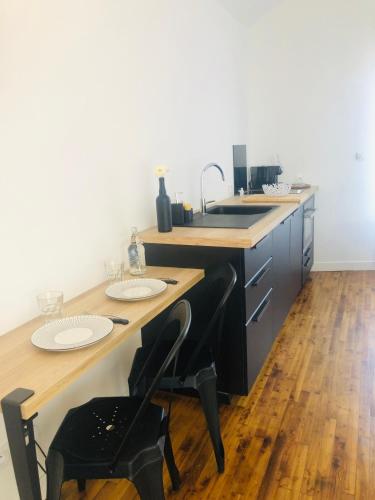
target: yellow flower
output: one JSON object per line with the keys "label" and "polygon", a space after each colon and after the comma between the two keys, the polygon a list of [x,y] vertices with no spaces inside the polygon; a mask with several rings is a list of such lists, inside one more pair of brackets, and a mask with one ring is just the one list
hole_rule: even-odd
{"label": "yellow flower", "polygon": [[164,177],[168,170],[168,168],[164,165],[157,165],[154,171],[156,176],[159,177]]}

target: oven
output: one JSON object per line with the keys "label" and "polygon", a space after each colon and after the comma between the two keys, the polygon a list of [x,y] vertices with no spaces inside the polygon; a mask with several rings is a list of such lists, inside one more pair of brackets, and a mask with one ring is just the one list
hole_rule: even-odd
{"label": "oven", "polygon": [[304,213],[303,237],[303,246],[304,252],[308,247],[312,245],[314,237],[314,222],[315,208],[305,208]]}
{"label": "oven", "polygon": [[316,210],[314,206],[314,197],[313,197],[305,203],[304,208],[303,236],[303,283],[305,282],[310,271],[312,267],[314,258],[314,218]]}

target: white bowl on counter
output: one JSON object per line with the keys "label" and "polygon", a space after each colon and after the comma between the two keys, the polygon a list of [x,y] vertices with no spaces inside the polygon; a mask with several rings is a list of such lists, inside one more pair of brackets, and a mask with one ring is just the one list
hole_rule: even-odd
{"label": "white bowl on counter", "polygon": [[264,193],[268,196],[275,196],[273,197],[281,196],[285,196],[289,194],[291,189],[291,184],[285,183],[279,183],[277,184],[263,184],[262,187]]}

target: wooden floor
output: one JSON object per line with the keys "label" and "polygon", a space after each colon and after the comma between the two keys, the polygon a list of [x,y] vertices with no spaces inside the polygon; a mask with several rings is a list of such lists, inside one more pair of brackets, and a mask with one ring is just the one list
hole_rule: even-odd
{"label": "wooden floor", "polygon": [[[173,410],[171,429],[177,464],[181,473],[183,484],[179,492],[171,493],[169,477],[165,474],[164,482],[167,498],[172,499],[345,499],[375,499],[375,272],[332,272],[314,274],[299,296],[265,366],[250,396],[236,398],[231,406],[223,406],[220,410],[223,436],[226,453],[226,469],[224,474],[218,475],[203,416],[197,400],[176,396]],[[89,482],[86,494],[80,497],[73,482],[64,486],[63,499],[127,500],[138,498],[133,486],[127,481]]]}

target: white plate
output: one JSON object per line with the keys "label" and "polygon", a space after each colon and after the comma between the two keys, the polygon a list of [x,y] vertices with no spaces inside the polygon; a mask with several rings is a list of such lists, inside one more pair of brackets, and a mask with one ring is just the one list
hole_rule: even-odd
{"label": "white plate", "polygon": [[158,295],[167,289],[167,284],[161,280],[153,279],[139,278],[115,283],[108,287],[105,292],[108,297],[118,300],[127,301],[137,301],[147,299]]}
{"label": "white plate", "polygon": [[100,316],[88,315],[78,316],[69,317],[46,324],[34,332],[31,338],[31,342],[37,347],[42,349],[56,351],[65,351],[79,349],[93,344],[99,341],[110,333],[113,329],[113,323],[110,319]]}

